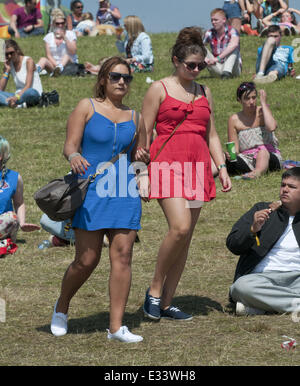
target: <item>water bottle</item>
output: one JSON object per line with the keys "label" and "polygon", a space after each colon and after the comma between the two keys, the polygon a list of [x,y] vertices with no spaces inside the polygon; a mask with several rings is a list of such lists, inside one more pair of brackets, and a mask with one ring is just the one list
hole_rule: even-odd
{"label": "water bottle", "polygon": [[50,248],[52,245],[50,241],[48,240],[44,240],[38,245],[38,249],[43,250],[47,248]]}

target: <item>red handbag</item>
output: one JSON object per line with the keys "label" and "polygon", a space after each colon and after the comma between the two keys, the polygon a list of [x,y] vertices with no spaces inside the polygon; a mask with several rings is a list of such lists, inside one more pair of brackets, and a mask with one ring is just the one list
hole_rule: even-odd
{"label": "red handbag", "polygon": [[18,248],[16,244],[12,242],[12,241],[9,237],[8,239],[0,240],[0,258],[2,258],[6,256],[4,255],[11,254],[12,254],[16,252]]}

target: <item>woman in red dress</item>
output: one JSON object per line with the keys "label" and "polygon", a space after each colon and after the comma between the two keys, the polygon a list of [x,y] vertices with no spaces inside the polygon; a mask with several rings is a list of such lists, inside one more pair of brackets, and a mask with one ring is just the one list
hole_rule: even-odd
{"label": "woman in red dress", "polygon": [[[146,128],[151,162],[148,169],[150,181],[150,199],[157,199],[166,217],[169,228],[159,250],[153,280],[146,293],[144,308],[145,315],[152,319],[166,318],[176,320],[189,320],[193,317],[181,311],[171,303],[186,262],[191,238],[200,213],[202,204],[215,198],[216,192],[215,185],[211,170],[210,154],[219,170],[219,178],[222,185],[222,192],[228,192],[231,188],[231,182],[227,172],[222,149],[218,135],[216,131],[212,109],[212,96],[208,88],[196,83],[195,79],[206,65],[205,60],[206,50],[203,44],[200,29],[196,27],[187,27],[180,31],[172,51],[172,60],[175,70],[172,75],[152,84],[145,96],[142,110]],[[150,146],[155,121],[157,136]],[[177,126],[175,133],[170,138],[170,135]],[[164,147],[161,146],[168,140]]]}

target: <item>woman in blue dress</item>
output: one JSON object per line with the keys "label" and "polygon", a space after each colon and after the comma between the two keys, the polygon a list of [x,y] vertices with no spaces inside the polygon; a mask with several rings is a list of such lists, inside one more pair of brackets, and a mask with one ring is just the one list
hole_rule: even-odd
{"label": "woman in blue dress", "polygon": [[[142,341],[143,337],[131,333],[126,326],[122,326],[122,321],[130,289],[131,279],[131,263],[133,246],[137,233],[140,228],[141,202],[137,189],[134,172],[131,167],[131,155],[137,156],[143,152],[140,147],[145,146],[145,135],[142,119],[138,119],[140,123],[136,129],[137,113],[125,106],[122,101],[128,91],[132,77],[129,64],[123,59],[119,57],[112,57],[105,61],[99,72],[95,89],[95,98],[81,100],[68,119],[66,140],[64,147],[64,155],[69,160],[72,170],[83,178],[95,173],[99,166],[130,146],[129,150],[123,155],[102,174],[98,175],[94,181],[90,183],[84,203],[77,211],[73,219],[72,225],[75,230],[76,248],[75,259],[68,268],[63,279],[60,297],[55,305],[51,325],[51,330],[54,335],[59,336],[67,333],[67,316],[70,300],[89,277],[99,262],[104,234],[107,233],[110,241],[109,252],[111,267],[109,283],[110,307],[110,323],[107,338],[119,340],[123,342],[135,342]],[[138,138],[133,141],[136,132]]]}

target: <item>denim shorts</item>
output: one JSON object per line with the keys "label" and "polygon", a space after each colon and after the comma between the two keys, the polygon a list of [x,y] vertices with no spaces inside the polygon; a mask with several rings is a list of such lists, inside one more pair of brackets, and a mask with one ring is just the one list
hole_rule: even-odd
{"label": "denim shorts", "polygon": [[241,10],[240,6],[237,2],[233,3],[225,2],[223,8],[223,9],[226,14],[227,19],[237,18],[241,18]]}
{"label": "denim shorts", "polygon": [[[269,74],[272,71],[277,71],[278,75],[278,79],[279,79],[283,78],[286,74],[286,67],[282,64],[278,62],[273,62],[271,58],[266,67],[265,74],[265,75]],[[256,66],[256,74],[259,70],[259,68],[260,60],[258,60]]]}

